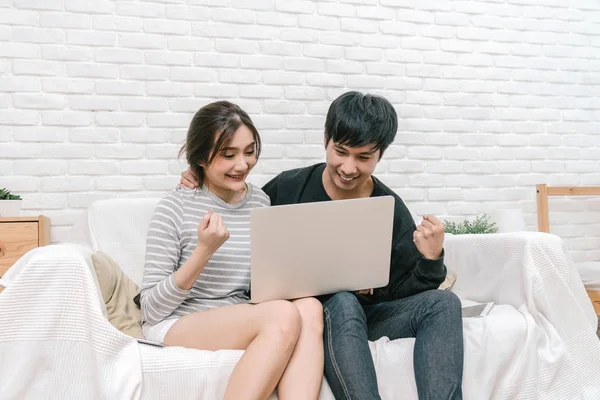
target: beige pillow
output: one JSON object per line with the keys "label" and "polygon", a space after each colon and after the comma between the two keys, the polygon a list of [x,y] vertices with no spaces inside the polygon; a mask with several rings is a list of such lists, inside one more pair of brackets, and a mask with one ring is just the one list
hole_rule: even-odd
{"label": "beige pillow", "polygon": [[122,332],[128,335],[139,338],[143,337],[141,326],[141,311],[132,299],[139,293],[139,287],[123,273],[117,263],[104,253],[97,251],[92,256],[92,260],[102,294],[106,306],[109,322]]}

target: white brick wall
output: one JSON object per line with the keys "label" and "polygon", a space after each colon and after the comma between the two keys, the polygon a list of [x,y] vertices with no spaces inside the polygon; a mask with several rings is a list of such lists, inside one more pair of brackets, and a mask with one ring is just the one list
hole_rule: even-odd
{"label": "white brick wall", "polygon": [[[345,90],[356,89],[385,95],[395,104],[401,119],[397,140],[377,169],[379,176],[402,196],[415,214],[434,213],[453,220],[501,208],[520,207],[526,212],[529,229],[535,229],[535,183],[600,186],[600,3],[596,0],[490,0],[486,1],[368,0],[310,1],[305,0],[127,0],[0,0],[0,185],[24,196],[24,213],[45,213],[53,219],[53,239],[58,242],[91,201],[116,196],[158,196],[175,184],[184,165],[175,158],[193,112],[208,102],[224,98],[238,102],[254,117],[265,143],[264,155],[252,179],[259,184],[282,170],[322,160],[322,128],[328,104]],[[600,198],[550,199],[552,231],[566,238],[577,260],[600,259]]]}

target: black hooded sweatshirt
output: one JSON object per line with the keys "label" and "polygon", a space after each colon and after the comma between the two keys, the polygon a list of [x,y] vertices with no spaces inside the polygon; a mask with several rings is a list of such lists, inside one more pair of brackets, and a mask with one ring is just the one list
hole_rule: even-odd
{"label": "black hooded sweatshirt", "polygon": [[[437,289],[445,279],[447,271],[443,261],[444,253],[439,259],[433,260],[424,258],[417,249],[413,240],[413,233],[416,229],[415,223],[408,209],[399,196],[373,176],[374,187],[371,197],[392,195],[395,200],[390,273],[390,278],[387,286],[380,288],[375,288],[373,295],[357,295],[362,304],[372,304],[384,301],[389,301],[407,297],[432,289]],[[265,185],[263,189],[270,198],[272,206],[325,201],[333,201],[326,192],[322,182],[322,175],[325,168],[325,163],[320,163],[312,166],[282,172]],[[319,296],[319,300],[324,301],[331,296]]]}

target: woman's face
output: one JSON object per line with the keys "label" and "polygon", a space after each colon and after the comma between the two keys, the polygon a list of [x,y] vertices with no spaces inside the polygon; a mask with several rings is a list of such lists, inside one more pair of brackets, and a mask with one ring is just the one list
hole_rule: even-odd
{"label": "woman's face", "polygon": [[257,160],[256,151],[256,144],[251,130],[246,126],[242,124],[234,134],[231,141],[220,153],[216,155],[212,162],[204,167],[204,184],[214,193],[225,201],[229,201],[235,199],[236,195],[244,190],[246,186],[245,182],[249,173],[256,164]]}

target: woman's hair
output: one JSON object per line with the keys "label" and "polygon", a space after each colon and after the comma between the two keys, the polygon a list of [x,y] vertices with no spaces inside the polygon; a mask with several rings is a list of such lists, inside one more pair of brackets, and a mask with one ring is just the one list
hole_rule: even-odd
{"label": "woman's hair", "polygon": [[179,158],[185,153],[187,161],[199,184],[203,184],[204,174],[204,169],[200,164],[209,165],[219,153],[229,145],[234,135],[241,125],[245,125],[252,132],[255,143],[255,153],[258,160],[261,149],[261,143],[259,134],[248,114],[237,105],[227,101],[218,101],[204,106],[196,112],[190,124],[185,143],[179,151]]}

